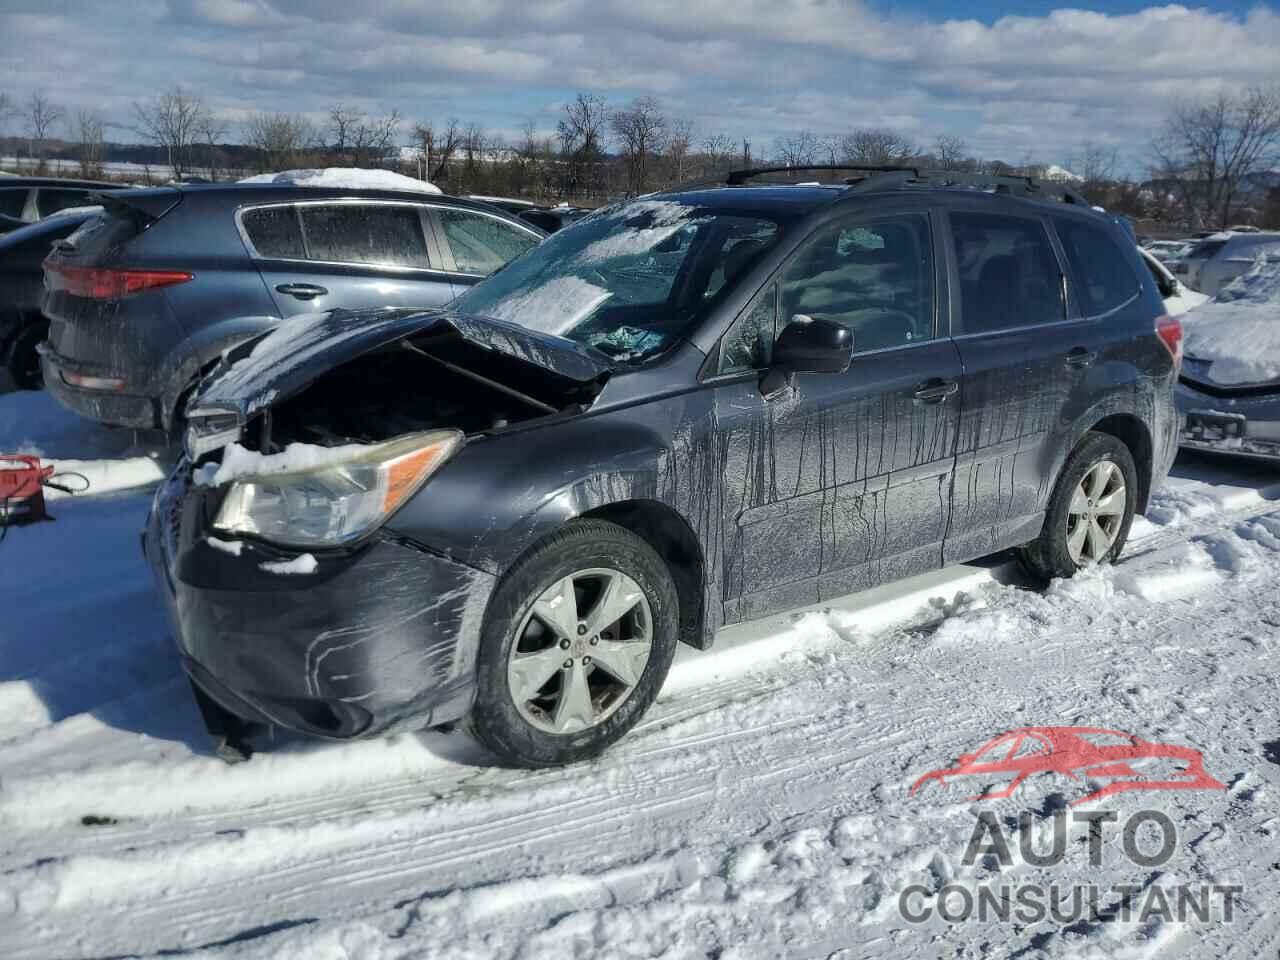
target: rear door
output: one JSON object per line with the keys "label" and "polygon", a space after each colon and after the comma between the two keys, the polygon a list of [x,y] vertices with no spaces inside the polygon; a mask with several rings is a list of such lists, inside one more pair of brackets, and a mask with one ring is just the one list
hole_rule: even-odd
{"label": "rear door", "polygon": [[[946,288],[938,271],[932,218],[922,212],[860,216],[817,229],[722,339],[718,360],[715,411],[725,453],[725,620],[734,621],[839,596],[940,566],[947,521],[959,412],[960,361],[937,312],[938,292]],[[773,338],[795,317],[825,317],[852,329],[855,355],[846,374],[798,374],[792,391],[774,398],[761,397],[758,372],[768,367]]]}
{"label": "rear door", "polygon": [[282,316],[340,308],[360,309],[386,306],[416,308],[442,307],[454,297],[454,286],[445,270],[424,205],[407,202],[360,200],[327,200],[258,206],[238,211],[237,218],[242,235]]}
{"label": "rear door", "polygon": [[1041,513],[1060,459],[1059,436],[1071,393],[1082,386],[1095,357],[1089,326],[1068,302],[1066,276],[1045,219],[1037,215],[987,211],[976,208],[948,210],[945,231],[950,247],[953,300],[952,327],[964,369],[963,394],[951,522],[944,553],[947,563],[968,560],[1036,537],[1042,523]]}

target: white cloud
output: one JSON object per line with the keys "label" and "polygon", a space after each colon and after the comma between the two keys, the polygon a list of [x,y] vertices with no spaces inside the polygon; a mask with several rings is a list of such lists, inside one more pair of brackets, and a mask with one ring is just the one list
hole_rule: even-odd
{"label": "white cloud", "polygon": [[[941,131],[959,133],[985,154],[1062,160],[1085,139],[1115,143],[1137,160],[1161,114],[1176,97],[1275,81],[1280,75],[1280,15],[1265,4],[1242,16],[1171,4],[1119,15],[1063,8],[1042,16],[1008,16],[989,24],[969,19],[938,20],[887,14],[859,0],[473,0],[435,3],[395,0],[171,0],[168,6],[127,4],[87,32],[72,0],[7,0],[0,24],[12,62],[0,70],[5,86],[19,98],[40,87],[72,106],[89,102],[126,115],[129,104],[177,83],[202,92],[229,115],[263,107],[319,114],[334,100],[399,109],[408,118],[474,120],[491,129],[516,129],[526,115],[548,130],[557,120],[545,107],[587,87],[618,100],[650,93],[701,127],[763,142],[803,128],[832,133],[868,124],[889,125],[924,140]],[[147,36],[145,56],[138,56],[138,37]]]}

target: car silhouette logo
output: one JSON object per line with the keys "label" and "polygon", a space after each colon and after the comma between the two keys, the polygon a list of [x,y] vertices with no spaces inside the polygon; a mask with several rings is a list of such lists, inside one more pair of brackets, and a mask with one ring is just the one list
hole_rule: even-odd
{"label": "car silhouette logo", "polygon": [[930,771],[914,781],[908,795],[914,795],[931,781],[944,786],[950,779],[982,777],[988,782],[1009,780],[1002,788],[968,797],[967,801],[1007,798],[1029,777],[1050,772],[1096,787],[1086,795],[1070,802],[1072,806],[1130,790],[1226,789],[1225,785],[1205,772],[1201,751],[1187,747],[1153,742],[1121,731],[1098,727],[1020,727],[1000,734],[971,753],[962,754],[953,766]]}

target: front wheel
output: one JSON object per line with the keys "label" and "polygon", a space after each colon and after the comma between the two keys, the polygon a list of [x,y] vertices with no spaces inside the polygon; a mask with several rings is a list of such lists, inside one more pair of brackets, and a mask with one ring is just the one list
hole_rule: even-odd
{"label": "front wheel", "polygon": [[1130,529],[1136,504],[1137,480],[1136,469],[1129,448],[1117,438],[1108,434],[1089,432],[1081,441],[1066,462],[1050,499],[1042,532],[1038,538],[1020,549],[1020,560],[1033,575],[1046,580],[1056,577],[1069,577],[1085,565],[1112,562],[1122,551]]}
{"label": "front wheel", "polygon": [[676,588],[664,563],[650,545],[614,523],[593,520],[573,522],[535,547],[511,569],[498,586],[485,619],[477,665],[477,695],[470,726],[479,739],[507,762],[526,767],[557,766],[598,755],[635,725],[657,696],[674,656],[679,628]]}

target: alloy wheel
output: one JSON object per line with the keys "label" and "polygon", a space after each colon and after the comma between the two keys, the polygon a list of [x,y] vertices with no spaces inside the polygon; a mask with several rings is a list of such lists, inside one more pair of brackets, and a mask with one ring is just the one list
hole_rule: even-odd
{"label": "alloy wheel", "polygon": [[518,628],[508,663],[508,685],[512,699],[523,718],[540,730],[555,734],[566,734],[586,729],[605,720],[628,699],[642,678],[653,646],[653,621],[647,596],[634,579],[614,569],[594,568],[578,571],[555,582],[538,597]]}
{"label": "alloy wheel", "polygon": [[1120,468],[1110,460],[1104,459],[1094,464],[1084,475],[1073,494],[1067,512],[1067,546],[1071,559],[1078,565],[1101,561],[1115,543],[1123,522],[1127,504],[1127,492],[1123,474]]}

